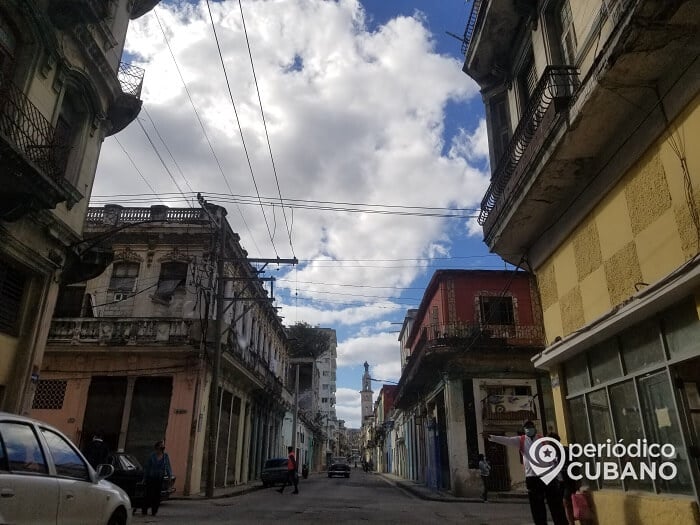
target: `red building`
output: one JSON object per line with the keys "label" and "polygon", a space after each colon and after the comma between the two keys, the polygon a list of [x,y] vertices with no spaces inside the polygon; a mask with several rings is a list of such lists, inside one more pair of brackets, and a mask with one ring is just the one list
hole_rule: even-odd
{"label": "red building", "polygon": [[531,274],[519,271],[463,270],[437,270],[429,283],[419,308],[406,318],[400,339],[405,362],[394,403],[396,410],[394,424],[396,455],[395,470],[408,478],[460,495],[472,494],[479,489],[478,454],[485,453],[493,466],[491,480],[494,490],[509,490],[525,481],[517,450],[511,451],[486,441],[482,434],[514,434],[526,419],[534,420],[540,429],[549,430],[554,419],[548,376],[536,371],[530,359],[544,347],[541,309]]}

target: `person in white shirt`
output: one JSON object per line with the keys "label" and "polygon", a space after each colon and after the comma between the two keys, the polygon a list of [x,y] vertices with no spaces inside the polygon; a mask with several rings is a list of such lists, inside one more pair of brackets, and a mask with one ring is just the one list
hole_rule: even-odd
{"label": "person in white shirt", "polygon": [[530,507],[533,519],[535,525],[547,525],[547,505],[550,511],[554,525],[567,525],[568,521],[565,514],[562,502],[562,497],[556,483],[545,484],[537,475],[532,468],[527,452],[532,444],[542,436],[538,434],[534,423],[528,420],[523,424],[524,436],[501,436],[489,435],[488,439],[493,442],[508,446],[519,448],[522,458],[523,466],[525,471],[526,485]]}

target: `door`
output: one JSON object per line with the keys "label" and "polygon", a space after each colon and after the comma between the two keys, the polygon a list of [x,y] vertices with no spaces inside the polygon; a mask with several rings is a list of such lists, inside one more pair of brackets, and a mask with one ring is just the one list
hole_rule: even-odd
{"label": "door", "polygon": [[[509,491],[511,487],[509,472],[507,461],[507,450],[505,446],[492,442],[485,438],[484,443],[485,456],[491,467],[489,478],[488,476],[487,486],[490,491]],[[493,435],[504,435],[504,432],[492,432]]]}
{"label": "door", "polygon": [[80,443],[81,450],[84,450],[96,432],[101,434],[110,451],[116,450],[118,446],[121,425],[127,388],[127,376],[93,376],[90,383]]}
{"label": "door", "polygon": [[59,493],[57,523],[61,525],[76,525],[85,524],[87,519],[96,522],[106,522],[107,505],[109,498],[105,497],[104,491],[99,490],[97,483],[93,482],[87,465],[68,441],[58,434],[46,428],[42,428],[41,432],[55,467]]}
{"label": "door", "polygon": [[18,422],[2,421],[0,425],[0,435],[3,446],[0,446],[0,523],[30,523],[40,525],[56,524],[59,493],[58,483],[55,478],[49,476],[48,466],[32,426]]}

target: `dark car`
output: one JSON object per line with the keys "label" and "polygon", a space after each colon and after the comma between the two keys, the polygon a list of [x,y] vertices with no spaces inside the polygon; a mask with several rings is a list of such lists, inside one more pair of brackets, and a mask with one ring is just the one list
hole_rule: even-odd
{"label": "dark car", "polygon": [[262,471],[261,476],[262,483],[264,487],[272,486],[276,483],[282,483],[288,478],[288,470],[287,468],[288,458],[273,458],[267,460]]}
{"label": "dark car", "polygon": [[[131,500],[132,508],[137,508],[141,505],[144,494],[144,487],[143,483],[144,473],[143,468],[136,458],[132,455],[124,452],[116,452],[111,454],[109,461],[114,468],[114,473],[109,477],[109,481],[122,488],[128,495]],[[175,476],[169,477],[165,475],[161,489],[161,500],[168,499],[171,493],[174,492]]]}
{"label": "dark car", "polygon": [[334,476],[343,476],[346,478],[350,477],[351,468],[346,458],[342,457],[335,457],[332,461],[328,470],[328,477],[330,478]]}

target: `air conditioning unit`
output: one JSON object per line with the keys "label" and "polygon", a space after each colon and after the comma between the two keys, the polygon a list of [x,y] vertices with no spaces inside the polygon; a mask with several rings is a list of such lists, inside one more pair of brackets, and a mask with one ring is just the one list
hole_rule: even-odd
{"label": "air conditioning unit", "polygon": [[128,294],[124,292],[115,292],[113,296],[113,301],[116,302],[122,301],[128,298]]}

